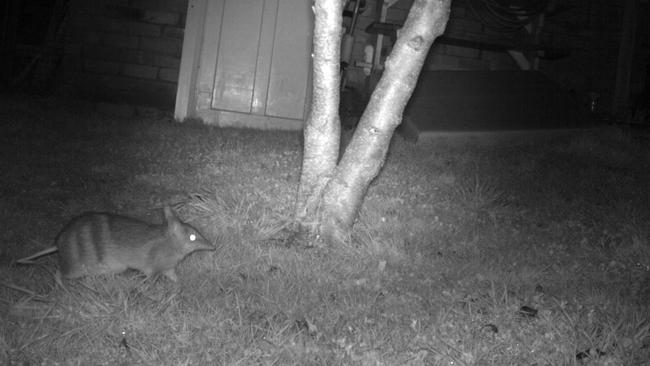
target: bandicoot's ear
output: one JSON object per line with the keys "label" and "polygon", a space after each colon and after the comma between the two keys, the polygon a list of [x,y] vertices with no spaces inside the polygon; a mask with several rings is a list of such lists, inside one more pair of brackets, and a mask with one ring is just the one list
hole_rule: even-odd
{"label": "bandicoot's ear", "polygon": [[178,219],[174,212],[169,205],[165,205],[163,209],[166,222],[169,224],[173,223],[178,221]]}
{"label": "bandicoot's ear", "polygon": [[182,224],[175,214],[173,210],[168,206],[170,205],[165,205],[163,209],[164,211],[165,219],[167,226],[167,230],[171,233],[177,233],[181,231],[182,231]]}

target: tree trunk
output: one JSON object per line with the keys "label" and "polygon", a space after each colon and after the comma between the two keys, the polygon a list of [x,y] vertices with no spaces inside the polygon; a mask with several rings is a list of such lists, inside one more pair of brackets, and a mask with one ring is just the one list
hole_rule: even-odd
{"label": "tree trunk", "polygon": [[[324,52],[333,52],[326,56],[314,53],[314,100],[311,115],[305,127],[305,154],[296,214],[298,221],[320,235],[328,242],[346,242],[369,185],[379,172],[384,162],[394,130],[401,122],[404,109],[415,87],[422,67],[434,39],[443,33],[449,16],[450,0],[415,0],[404,26],[398,33],[398,38],[390,55],[386,61],[384,74],[373,92],[368,105],[340,162],[336,165],[336,155],[338,151],[339,123],[337,114],[339,77],[338,69],[336,75],[317,69],[317,61],[328,62],[327,70],[331,71],[338,62],[340,39],[340,20],[335,31],[326,33],[330,35],[336,34],[336,42],[327,37],[327,44],[323,46],[324,38],[319,38],[319,24],[334,27],[332,23],[319,20],[319,9],[325,9],[326,2],[328,10],[338,9],[339,13],[327,17],[340,19],[340,1],[322,1],[316,0],[316,22],[314,48]],[[315,144],[321,150],[307,151],[314,148],[313,141],[331,141],[335,130],[337,143]],[[323,77],[333,77],[337,80],[318,85]],[[308,166],[315,162],[321,163],[318,168]],[[317,119],[317,113],[328,113]],[[330,87],[337,90],[323,91]],[[308,198],[306,194],[317,194]],[[312,183],[303,180],[310,178]]]}
{"label": "tree trunk", "polygon": [[297,197],[295,214],[297,222],[310,232],[317,230],[319,202],[323,191],[336,165],[339,151],[340,129],[340,121],[338,113],[340,81],[340,49],[342,22],[343,0],[316,0],[313,9],[315,16],[315,23],[313,47],[313,92],[312,107],[304,128],[304,149],[302,169],[299,189]]}

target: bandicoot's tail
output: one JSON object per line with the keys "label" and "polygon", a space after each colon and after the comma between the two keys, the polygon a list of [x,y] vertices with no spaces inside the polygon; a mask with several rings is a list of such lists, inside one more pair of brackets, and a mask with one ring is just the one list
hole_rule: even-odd
{"label": "bandicoot's tail", "polygon": [[55,252],[59,249],[55,246],[53,246],[38,252],[30,256],[17,260],[16,263],[23,264],[31,264],[35,263],[33,260],[45,255],[47,255]]}

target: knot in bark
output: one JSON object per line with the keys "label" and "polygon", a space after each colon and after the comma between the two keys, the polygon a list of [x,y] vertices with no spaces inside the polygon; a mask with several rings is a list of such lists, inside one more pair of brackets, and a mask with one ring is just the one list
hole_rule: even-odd
{"label": "knot in bark", "polygon": [[417,36],[412,38],[411,38],[408,43],[409,47],[410,47],[415,50],[418,51],[421,49],[424,43],[424,40],[422,36]]}

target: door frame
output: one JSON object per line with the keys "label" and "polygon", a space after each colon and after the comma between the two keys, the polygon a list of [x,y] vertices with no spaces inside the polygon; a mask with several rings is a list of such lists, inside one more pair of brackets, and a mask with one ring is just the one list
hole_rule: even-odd
{"label": "door frame", "polygon": [[177,89],[174,117],[175,120],[181,122],[189,118],[195,117],[193,112],[196,110],[196,83],[198,72],[198,63],[200,58],[201,46],[201,41],[204,32],[205,16],[205,12],[208,0],[188,0],[188,6],[183,41],[182,50]]}

